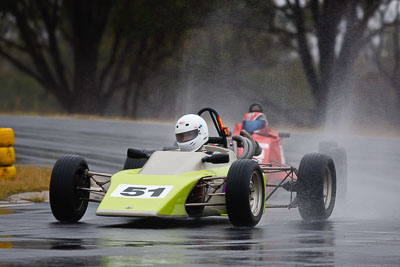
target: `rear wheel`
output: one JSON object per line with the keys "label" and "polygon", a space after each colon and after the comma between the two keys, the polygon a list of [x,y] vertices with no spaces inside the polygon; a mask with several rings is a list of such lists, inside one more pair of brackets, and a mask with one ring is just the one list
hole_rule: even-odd
{"label": "rear wheel", "polygon": [[344,201],[346,199],[347,193],[348,168],[347,165],[347,157],[346,150],[343,148],[339,148],[332,150],[329,155],[331,156],[335,164],[336,169],[337,183],[337,189],[338,187],[337,194],[338,196],[340,201]]}
{"label": "rear wheel", "polygon": [[327,155],[318,153],[311,153],[305,155],[301,160],[298,172],[298,177],[299,189],[297,194],[299,203],[298,204],[299,212],[302,218],[306,220],[325,220],[329,218],[335,205],[336,195],[336,175],[335,166],[332,158]]}
{"label": "rear wheel", "polygon": [[87,175],[88,167],[87,163],[84,158],[76,155],[66,155],[58,159],[53,168],[50,184],[50,204],[53,215],[58,220],[62,222],[78,222],[83,216],[87,209],[89,196],[90,192],[79,189],[82,188],[90,188],[90,179]]}
{"label": "rear wheel", "polygon": [[258,164],[254,161],[247,159],[235,161],[230,168],[228,173],[226,185],[226,206],[229,218],[231,222],[234,226],[245,227],[254,227],[260,220],[264,211],[265,201],[265,191],[264,178],[261,170]]}
{"label": "rear wheel", "polygon": [[318,150],[320,153],[329,154],[330,151],[334,149],[338,148],[338,143],[334,141],[323,141],[321,142],[320,142],[318,146],[319,146],[319,150]]}
{"label": "rear wheel", "polygon": [[146,162],[147,160],[147,158],[141,158],[139,159],[135,158],[131,158],[127,157],[124,164],[123,170],[133,169],[142,168]]}
{"label": "rear wheel", "polygon": [[331,156],[335,164],[337,181],[337,194],[339,202],[344,202],[346,198],[347,192],[348,169],[347,164],[347,154],[345,149],[338,146],[338,142],[330,142],[326,141],[319,143],[319,152]]}

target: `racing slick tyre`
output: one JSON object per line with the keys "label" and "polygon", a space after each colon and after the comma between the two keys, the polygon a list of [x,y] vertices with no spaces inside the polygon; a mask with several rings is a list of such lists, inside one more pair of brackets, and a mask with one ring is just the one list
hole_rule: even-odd
{"label": "racing slick tyre", "polygon": [[305,155],[301,160],[298,172],[298,191],[297,193],[299,213],[304,220],[315,220],[322,221],[328,219],[332,212],[335,205],[336,193],[336,174],[334,162],[331,157],[325,154],[317,153],[311,153]]}
{"label": "racing slick tyre", "polygon": [[65,222],[77,222],[82,218],[86,211],[90,192],[82,190],[78,188],[90,188],[90,179],[87,175],[88,169],[88,165],[85,159],[76,155],[65,155],[57,160],[53,168],[51,176],[49,193],[51,210],[54,216],[58,221]]}
{"label": "racing slick tyre", "polygon": [[335,164],[337,181],[337,194],[339,202],[345,202],[346,197],[347,193],[347,182],[348,178],[347,169],[348,171],[347,164],[347,154],[345,149],[338,146],[337,142],[328,141],[324,141],[319,143],[319,152],[327,154],[332,157]]}
{"label": "racing slick tyre", "polygon": [[6,147],[13,146],[14,144],[14,133],[12,129],[10,128],[0,128],[0,147]]}
{"label": "racing slick tyre", "polygon": [[347,169],[348,171],[347,164],[347,157],[346,150],[343,148],[338,148],[331,150],[329,154],[332,158],[335,164],[337,181],[337,195],[341,203],[345,201],[347,193],[347,184],[348,176]]}
{"label": "racing slick tyre", "polygon": [[226,186],[226,191],[225,193],[227,213],[232,224],[239,227],[254,227],[260,220],[264,211],[265,203],[265,186],[263,174],[259,166],[255,161],[247,159],[241,159],[234,162],[231,166],[228,172]]}
{"label": "racing slick tyre", "polygon": [[0,166],[9,166],[14,164],[15,162],[15,152],[13,147],[0,147]]}
{"label": "racing slick tyre", "polygon": [[319,150],[317,150],[321,153],[329,154],[329,152],[333,149],[338,148],[338,143],[334,141],[323,141],[319,143]]}
{"label": "racing slick tyre", "polygon": [[146,162],[148,160],[145,158],[137,159],[135,158],[131,158],[127,157],[124,164],[123,170],[133,169],[142,168]]}

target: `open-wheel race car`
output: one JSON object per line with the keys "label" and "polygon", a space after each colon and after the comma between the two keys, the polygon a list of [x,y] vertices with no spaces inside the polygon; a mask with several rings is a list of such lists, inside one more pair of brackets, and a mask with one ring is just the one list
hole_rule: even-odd
{"label": "open-wheel race car", "polygon": [[[285,154],[282,145],[282,138],[290,138],[290,133],[284,132],[278,132],[274,131],[269,127],[268,122],[261,105],[257,103],[253,103],[245,114],[242,122],[235,124],[232,136],[251,134],[250,135],[258,144],[260,153],[254,155],[254,159],[262,163],[277,167],[289,166],[286,163]],[[346,197],[347,189],[347,157],[346,150],[342,147],[339,146],[338,142],[332,140],[326,141],[326,140],[318,143],[318,152],[329,155],[333,160],[335,164],[337,181],[337,195],[342,202]],[[277,184],[285,177],[285,173],[277,172],[266,176],[267,183]],[[239,148],[237,154],[239,158],[248,158],[241,148]]]}
{"label": "open-wheel race car", "polygon": [[[220,116],[214,109],[204,108],[197,113],[202,116],[208,112],[219,136],[209,137],[207,143],[199,150],[195,152],[180,151],[176,149],[164,151],[150,151],[135,149],[128,149],[127,158],[124,169],[112,175],[90,171],[85,159],[76,155],[66,155],[57,160],[52,171],[50,186],[50,205],[54,217],[61,222],[78,222],[85,213],[89,201],[100,202],[96,214],[102,216],[154,217],[169,218],[181,218],[211,216],[228,216],[230,221],[234,226],[245,227],[253,227],[258,223],[267,208],[298,208],[302,218],[306,220],[326,220],[331,214],[335,205],[336,191],[336,174],[334,162],[330,156],[320,153],[308,153],[302,158],[298,169],[291,166],[277,166],[272,163],[261,163],[253,158],[261,153],[259,145],[250,134],[244,131],[230,138],[227,128],[223,126]],[[289,199],[284,203],[270,205],[269,201],[279,188],[290,192]],[[267,183],[266,176],[277,173],[281,174],[278,183]],[[238,148],[246,157],[238,158]],[[101,200],[91,196],[95,194],[101,196]]]}

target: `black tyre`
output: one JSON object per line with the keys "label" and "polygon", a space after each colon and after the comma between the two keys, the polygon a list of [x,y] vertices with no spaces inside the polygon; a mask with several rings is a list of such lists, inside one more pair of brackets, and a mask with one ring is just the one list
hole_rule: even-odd
{"label": "black tyre", "polygon": [[298,178],[299,188],[297,192],[299,213],[304,220],[325,220],[329,218],[335,205],[336,193],[336,174],[334,162],[331,157],[325,154],[317,153],[311,153],[305,155],[301,160],[298,172]]}
{"label": "black tyre", "polygon": [[337,142],[329,141],[319,142],[319,152],[331,156],[335,164],[336,169],[337,185],[337,194],[339,202],[345,202],[347,191],[348,170],[347,163],[347,154],[345,149],[339,147]]}
{"label": "black tyre", "polygon": [[53,215],[58,221],[65,222],[76,222],[80,220],[86,212],[88,204],[89,191],[80,190],[79,188],[90,188],[90,179],[86,174],[88,170],[88,165],[84,158],[76,155],[66,155],[58,159],[53,168],[51,176],[50,187],[50,204]]}
{"label": "black tyre", "polygon": [[231,222],[234,226],[245,227],[253,227],[260,221],[265,207],[265,186],[263,174],[258,164],[254,161],[247,159],[242,159],[234,162],[231,166],[228,173],[226,185],[226,206],[228,215]]}
{"label": "black tyre", "polygon": [[123,170],[133,169],[142,168],[146,162],[147,160],[147,158],[135,159],[137,158],[131,158],[127,157],[124,164]]}
{"label": "black tyre", "polygon": [[331,150],[338,148],[338,143],[334,141],[324,141],[319,143],[319,150],[318,150],[320,153],[329,154]]}
{"label": "black tyre", "polygon": [[346,198],[347,192],[348,171],[347,162],[347,154],[345,149],[343,148],[338,148],[331,150],[329,154],[332,158],[335,164],[336,169],[337,185],[337,195],[340,201],[340,202],[344,202]]}

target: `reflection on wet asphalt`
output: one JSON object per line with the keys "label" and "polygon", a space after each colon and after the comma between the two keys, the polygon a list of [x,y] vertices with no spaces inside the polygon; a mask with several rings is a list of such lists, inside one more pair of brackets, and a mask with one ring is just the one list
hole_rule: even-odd
{"label": "reflection on wet asphalt", "polygon": [[[228,219],[216,217],[183,220],[137,219],[95,216],[96,204],[91,204],[80,224],[58,224],[51,215],[49,204],[34,204],[26,206],[0,206],[0,267],[7,266],[151,266],[155,265],[218,266],[400,266],[400,183],[398,167],[400,160],[400,139],[391,138],[349,136],[335,138],[347,151],[349,170],[348,196],[341,206],[336,206],[331,218],[325,223],[306,223],[301,220],[297,210],[267,210],[258,226],[253,229],[238,229],[231,226]],[[4,127],[13,127],[15,131],[17,162],[51,166],[59,156],[65,153],[81,154],[88,159],[91,170],[109,172],[117,171],[122,167],[127,147],[141,147],[149,149],[157,149],[172,143],[173,131],[171,125],[110,121],[96,121],[0,115],[0,124]],[[288,162],[296,167],[303,154],[318,150],[318,142],[327,138],[319,134],[292,133],[292,137],[284,140],[283,144]]]}
{"label": "reflection on wet asphalt", "polygon": [[398,266],[400,259],[399,251],[400,245],[400,225],[398,220],[387,220],[383,223],[379,220],[355,220],[335,217],[326,222],[306,223],[301,221],[296,210],[274,210],[265,215],[257,229],[238,229],[231,226],[227,218],[212,217],[208,218],[182,220],[117,218],[109,217],[98,217],[94,215],[96,204],[91,204],[87,213],[81,222],[76,224],[63,224],[54,221],[47,203],[19,207],[7,207],[15,211],[6,215],[0,215],[0,266],[126,266],[146,266],[172,264],[215,266],[225,265],[244,266],[248,265],[253,266],[277,265],[284,266],[372,266],[379,265]]}

